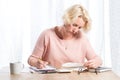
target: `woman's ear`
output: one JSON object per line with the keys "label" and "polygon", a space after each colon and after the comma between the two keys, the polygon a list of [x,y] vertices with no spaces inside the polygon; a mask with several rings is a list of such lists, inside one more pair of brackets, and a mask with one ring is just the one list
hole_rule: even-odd
{"label": "woman's ear", "polygon": [[64,24],[64,27],[68,27],[72,25],[69,24]]}

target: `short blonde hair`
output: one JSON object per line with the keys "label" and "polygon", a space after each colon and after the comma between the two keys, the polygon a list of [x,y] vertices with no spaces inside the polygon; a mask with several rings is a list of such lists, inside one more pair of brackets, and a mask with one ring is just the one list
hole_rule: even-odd
{"label": "short blonde hair", "polygon": [[86,9],[81,5],[79,4],[75,4],[77,5],[74,5],[66,10],[66,11],[63,16],[64,25],[65,24],[70,24],[76,19],[79,17],[82,17],[85,22],[85,27],[84,25],[83,29],[85,32],[89,30],[91,26],[91,20]]}

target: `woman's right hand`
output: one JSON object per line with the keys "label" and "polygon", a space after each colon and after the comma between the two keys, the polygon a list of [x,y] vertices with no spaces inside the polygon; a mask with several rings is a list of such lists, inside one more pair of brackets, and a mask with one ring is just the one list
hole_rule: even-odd
{"label": "woman's right hand", "polygon": [[42,60],[38,60],[36,64],[36,67],[40,69],[44,68],[48,63],[48,62]]}

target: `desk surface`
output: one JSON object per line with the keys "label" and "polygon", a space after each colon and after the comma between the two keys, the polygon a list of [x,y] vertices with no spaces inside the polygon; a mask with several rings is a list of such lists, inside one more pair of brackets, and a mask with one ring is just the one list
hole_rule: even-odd
{"label": "desk surface", "polygon": [[111,71],[106,72],[99,73],[96,75],[95,73],[85,72],[78,75],[76,72],[66,73],[58,73],[44,74],[35,73],[23,72],[21,74],[13,75],[9,75],[11,74],[7,72],[1,73],[0,74],[0,80],[120,80],[120,77],[119,77]]}

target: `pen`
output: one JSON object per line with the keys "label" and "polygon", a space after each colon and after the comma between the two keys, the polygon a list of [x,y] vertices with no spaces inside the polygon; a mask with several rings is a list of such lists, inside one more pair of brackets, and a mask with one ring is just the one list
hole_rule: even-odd
{"label": "pen", "polygon": [[38,57],[38,61],[41,62],[43,60],[39,58]]}

